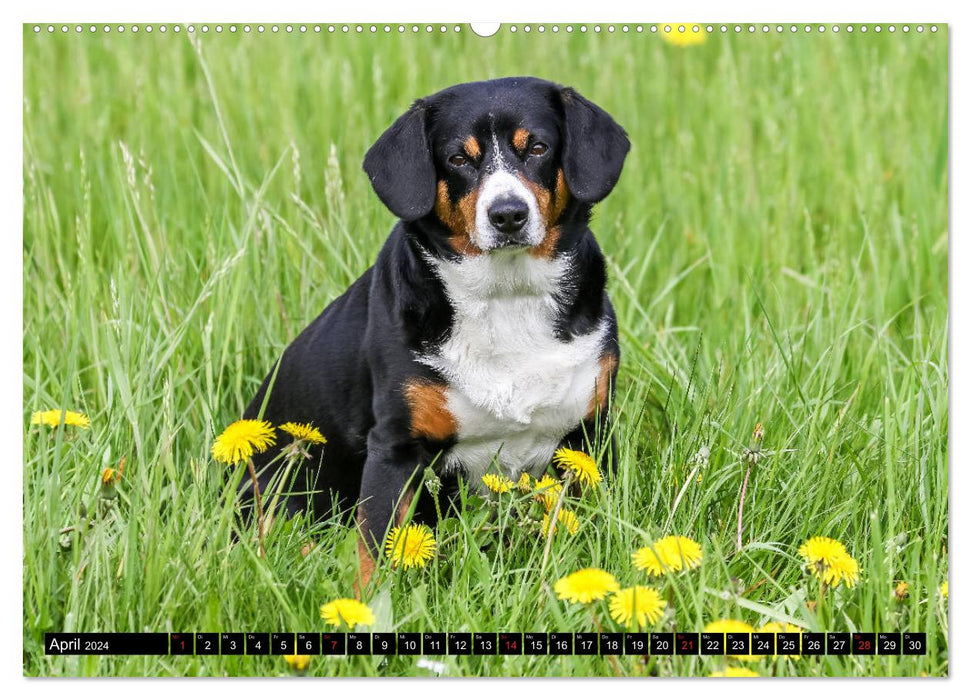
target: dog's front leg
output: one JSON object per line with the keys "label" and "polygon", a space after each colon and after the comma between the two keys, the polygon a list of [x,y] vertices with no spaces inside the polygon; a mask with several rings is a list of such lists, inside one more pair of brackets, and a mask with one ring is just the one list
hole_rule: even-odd
{"label": "dog's front leg", "polygon": [[407,515],[415,495],[423,464],[422,451],[411,441],[396,445],[377,439],[372,433],[368,441],[368,454],[362,476],[361,490],[356,513],[357,524],[360,531],[358,545],[360,561],[360,574],[356,587],[359,592],[363,591],[371,579],[386,536],[390,529],[401,524]]}

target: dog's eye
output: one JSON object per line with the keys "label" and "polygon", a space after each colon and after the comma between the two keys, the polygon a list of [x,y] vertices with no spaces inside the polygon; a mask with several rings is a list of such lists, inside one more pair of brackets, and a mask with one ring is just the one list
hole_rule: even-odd
{"label": "dog's eye", "polygon": [[529,154],[535,156],[540,156],[544,154],[548,151],[548,146],[542,142],[538,142],[533,144],[529,150]]}
{"label": "dog's eye", "polygon": [[452,165],[459,167],[466,165],[468,162],[468,158],[461,154],[455,154],[450,156],[448,160]]}

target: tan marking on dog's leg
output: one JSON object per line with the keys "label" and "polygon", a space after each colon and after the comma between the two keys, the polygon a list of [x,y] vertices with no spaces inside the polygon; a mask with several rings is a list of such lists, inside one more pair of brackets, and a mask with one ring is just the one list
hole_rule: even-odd
{"label": "tan marking on dog's leg", "polygon": [[587,420],[591,420],[596,417],[596,414],[605,410],[609,396],[610,387],[610,383],[618,365],[618,360],[615,354],[609,353],[602,356],[599,360],[599,371],[588,407]]}
{"label": "tan marking on dog's leg", "polygon": [[404,390],[405,400],[411,414],[411,434],[415,437],[423,437],[437,441],[443,441],[455,435],[458,429],[456,420],[447,407],[446,386],[421,380],[411,380],[406,383]]}
{"label": "tan marking on dog's leg", "polygon": [[373,575],[376,566],[374,557],[371,552],[370,548],[365,540],[366,534],[365,526],[366,522],[366,518],[363,514],[361,506],[359,505],[356,517],[356,521],[359,529],[358,538],[359,568],[359,574],[353,585],[354,594],[356,598],[361,599]]}
{"label": "tan marking on dog's leg", "polygon": [[415,490],[412,488],[408,488],[402,495],[399,501],[397,512],[396,526],[401,527],[410,509],[415,496]]}

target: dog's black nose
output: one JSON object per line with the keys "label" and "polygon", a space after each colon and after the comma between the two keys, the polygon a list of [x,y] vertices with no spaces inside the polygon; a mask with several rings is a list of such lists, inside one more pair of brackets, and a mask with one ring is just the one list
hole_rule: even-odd
{"label": "dog's black nose", "polygon": [[488,218],[493,227],[503,234],[511,234],[518,233],[524,226],[528,219],[529,211],[525,202],[516,198],[503,198],[492,204],[488,211]]}

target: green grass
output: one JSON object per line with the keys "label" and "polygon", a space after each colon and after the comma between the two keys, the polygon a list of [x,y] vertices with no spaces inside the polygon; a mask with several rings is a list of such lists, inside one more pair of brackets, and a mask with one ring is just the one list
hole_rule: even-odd
{"label": "green grass", "polygon": [[[715,35],[700,47],[676,48],[649,34],[414,35],[206,34],[195,48],[186,34],[35,34],[24,30],[24,672],[28,675],[222,675],[286,673],[280,658],[47,657],[41,648],[45,631],[312,631],[324,628],[317,609],[331,598],[351,595],[357,562],[352,530],[295,520],[272,529],[264,562],[249,543],[231,544],[224,469],[208,456],[213,436],[238,416],[288,341],[370,264],[393,223],[359,168],[365,150],[412,99],[459,81],[528,73],[570,84],[614,114],[634,143],[619,186],[598,209],[593,227],[606,253],[623,348],[617,417],[620,452],[618,476],[580,510],[586,524],[574,538],[554,541],[545,572],[536,534],[524,528],[477,532],[485,505],[469,506],[437,560],[425,570],[386,574],[373,602],[381,631],[578,631],[615,628],[604,610],[557,601],[551,584],[579,567],[603,566],[627,585],[648,582],[629,560],[632,550],[665,533],[685,534],[703,543],[703,567],[661,583],[670,613],[656,629],[699,630],[712,619],[793,620],[808,629],[927,631],[929,654],[919,657],[829,657],[748,664],[764,675],[942,675],[948,672],[947,607],[936,591],[947,575],[947,35],[935,34]],[[722,658],[576,657],[443,658],[449,675],[705,675],[726,665]],[[816,533],[841,539],[862,566],[859,586],[828,592],[812,613],[818,590],[800,569],[795,548]],[[315,659],[313,675],[428,675],[412,657]],[[745,468],[740,456],[757,421],[765,424],[767,456],[752,469],[744,514],[744,548],[735,553],[737,507]],[[89,431],[41,430],[28,425],[30,412],[55,406],[84,411],[92,418]],[[99,505],[99,470],[127,457],[117,501]],[[898,604],[889,592],[898,578],[911,584],[910,599]],[[711,457],[697,474],[693,457],[705,446]]]}

